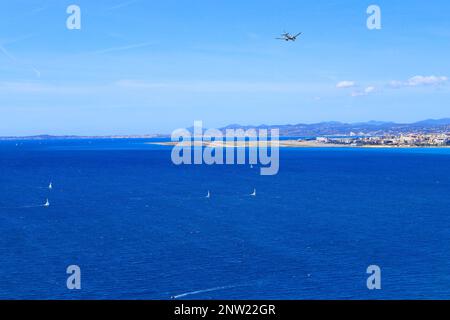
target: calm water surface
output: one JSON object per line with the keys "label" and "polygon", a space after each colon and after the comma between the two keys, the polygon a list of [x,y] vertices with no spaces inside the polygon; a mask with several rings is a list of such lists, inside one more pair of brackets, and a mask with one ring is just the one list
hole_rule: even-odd
{"label": "calm water surface", "polygon": [[[405,150],[383,149],[285,149],[281,151],[280,173],[275,176],[259,176],[259,169],[246,166],[174,166],[170,160],[170,148],[147,145],[138,140],[84,141],[0,141],[0,299],[165,299],[179,295],[187,299],[378,299],[420,298],[441,299],[450,298],[450,155],[449,149],[423,149]],[[374,292],[366,289],[366,269],[371,263],[382,267],[382,290]],[[66,267],[75,264],[82,269],[82,291],[69,291],[66,287]],[[51,205],[48,209],[41,206],[48,197]],[[257,197],[248,196],[257,188]],[[47,187],[51,180],[54,188],[50,191]],[[204,198],[210,189],[211,199]]]}

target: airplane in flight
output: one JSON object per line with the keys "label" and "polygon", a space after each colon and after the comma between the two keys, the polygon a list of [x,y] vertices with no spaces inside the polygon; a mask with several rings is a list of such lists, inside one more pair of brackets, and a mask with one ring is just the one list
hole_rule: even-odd
{"label": "airplane in flight", "polygon": [[295,35],[292,35],[286,32],[281,35],[281,38],[275,38],[279,40],[290,41],[296,41],[299,36],[303,34],[303,32],[301,32]]}

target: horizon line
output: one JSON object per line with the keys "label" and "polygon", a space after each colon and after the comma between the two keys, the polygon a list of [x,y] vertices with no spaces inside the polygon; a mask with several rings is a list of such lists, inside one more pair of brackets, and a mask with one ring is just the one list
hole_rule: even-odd
{"label": "horizon line", "polygon": [[[358,125],[380,125],[384,124],[399,125],[410,125],[419,124],[425,122],[433,122],[446,121],[449,123],[441,124],[436,124],[439,126],[446,125],[450,125],[450,117],[446,117],[444,118],[430,118],[413,122],[406,122],[384,121],[371,120],[363,122],[324,121],[311,123],[302,123],[290,124],[292,123],[273,125],[267,124],[253,125],[229,124],[225,126],[218,128],[219,130],[230,129],[233,127],[252,128],[276,127],[295,126],[303,125],[310,126],[325,124]],[[0,135],[0,139],[12,139],[17,138],[21,139],[26,138],[83,138],[130,138],[157,137],[170,136],[170,133],[157,133],[135,134],[111,134],[95,135],[67,134],[51,134],[41,133],[43,134],[21,135]],[[185,128],[188,129],[193,128],[193,125]]]}

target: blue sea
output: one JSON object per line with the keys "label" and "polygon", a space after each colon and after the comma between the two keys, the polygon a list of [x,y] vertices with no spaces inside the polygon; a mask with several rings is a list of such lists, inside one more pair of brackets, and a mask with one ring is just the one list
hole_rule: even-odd
{"label": "blue sea", "polygon": [[[187,299],[450,299],[450,149],[282,149],[280,155],[280,172],[274,176],[261,176],[258,168],[247,165],[217,166],[198,165],[174,166],[170,159],[171,147],[145,144],[144,140],[44,140],[40,141],[0,141],[0,299],[169,299],[174,296]],[[81,267],[81,290],[68,290],[66,269],[70,264]],[[367,290],[368,265],[378,265],[381,269],[382,290]],[[47,208],[42,206],[48,197],[51,205]],[[250,197],[255,187],[258,196]],[[212,198],[204,198],[209,189]],[[49,182],[53,182],[53,190],[48,189]]]}

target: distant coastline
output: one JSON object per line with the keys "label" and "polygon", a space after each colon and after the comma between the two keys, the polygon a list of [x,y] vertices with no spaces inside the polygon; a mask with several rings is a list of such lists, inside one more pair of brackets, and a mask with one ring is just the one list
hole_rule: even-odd
{"label": "distant coastline", "polygon": [[[276,142],[280,148],[393,148],[400,149],[429,148],[450,148],[450,145],[375,145],[363,144],[359,145],[351,144],[325,143],[315,140],[280,140]],[[176,146],[174,145],[183,146],[204,147],[215,148],[254,148],[258,147],[258,141],[236,141],[235,143],[218,141],[213,142],[205,141],[198,141],[191,144],[188,142],[181,143],[177,142],[146,142],[146,144],[166,146]],[[260,143],[267,144],[268,147],[273,146],[274,142],[272,141],[260,141]]]}
{"label": "distant coastline", "polygon": [[[332,121],[309,124],[305,124],[261,125],[256,126],[233,124],[219,129],[224,133],[228,130],[236,130],[241,129],[245,130],[252,129],[278,129],[281,137],[348,137],[361,136],[370,137],[410,135],[415,134],[423,135],[430,134],[450,134],[450,118],[445,118],[441,119],[432,119],[411,123],[402,123],[374,121],[355,123],[347,123]],[[87,136],[67,135],[52,135],[18,136],[0,136],[0,140],[63,140],[86,139],[142,139],[165,138],[170,138],[170,133],[158,133],[156,134],[128,135],[107,135],[99,136],[91,135]],[[193,128],[187,128],[191,132]]]}
{"label": "distant coastline", "polygon": [[144,139],[163,138],[167,138],[171,135],[157,134],[152,135],[115,135],[107,136],[109,135],[101,136],[87,136],[65,135],[60,136],[54,135],[47,135],[25,136],[6,136],[0,137],[0,141],[28,140],[88,140],[99,139],[97,140],[106,139]]}

